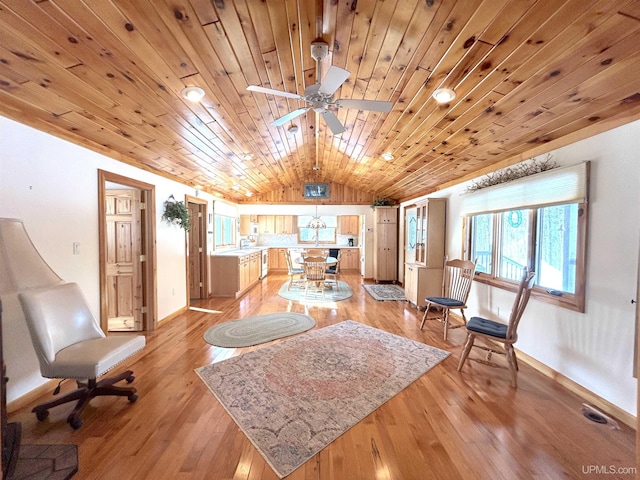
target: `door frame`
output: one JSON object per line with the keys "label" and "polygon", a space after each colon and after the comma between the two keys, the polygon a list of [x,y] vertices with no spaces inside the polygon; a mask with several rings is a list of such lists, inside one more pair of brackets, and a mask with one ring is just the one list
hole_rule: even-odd
{"label": "door frame", "polygon": [[[209,293],[208,280],[208,264],[207,259],[208,255],[207,248],[208,216],[208,201],[191,195],[185,195],[185,204],[193,203],[205,208],[202,217],[202,224],[200,230],[200,237],[198,240],[203,249],[202,256],[200,262],[201,283],[202,283],[201,291],[203,299],[207,297]],[[191,233],[189,230],[185,236],[186,280],[187,303],[187,307],[191,305],[190,284],[190,274],[189,243],[191,240]]]}
{"label": "door frame", "polygon": [[99,169],[98,174],[99,262],[100,302],[100,325],[104,332],[108,332],[108,316],[106,256],[106,183],[111,182],[140,190],[145,208],[142,212],[140,230],[142,238],[141,250],[146,257],[146,261],[142,262],[142,274],[141,278],[143,297],[143,304],[147,309],[143,316],[143,331],[153,331],[157,326],[157,309],[156,242],[155,186],[150,184],[117,174]]}

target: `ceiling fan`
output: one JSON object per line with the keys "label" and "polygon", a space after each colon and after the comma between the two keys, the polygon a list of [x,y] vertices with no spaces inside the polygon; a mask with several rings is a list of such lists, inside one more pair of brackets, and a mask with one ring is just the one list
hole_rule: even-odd
{"label": "ceiling fan", "polygon": [[[320,114],[334,135],[338,135],[345,131],[345,127],[329,107],[348,108],[381,112],[389,112],[393,106],[391,102],[383,101],[352,99],[334,99],[333,95],[350,76],[350,72],[337,66],[331,66],[321,83],[317,83],[306,88],[303,95],[251,85],[246,88],[250,91],[275,95],[305,101],[309,106],[297,109],[273,121],[271,125],[277,127],[281,126],[287,122],[305,113],[311,109]],[[321,77],[321,66],[320,61],[328,55],[328,44],[320,39],[311,43],[311,55],[317,63],[317,82]]]}

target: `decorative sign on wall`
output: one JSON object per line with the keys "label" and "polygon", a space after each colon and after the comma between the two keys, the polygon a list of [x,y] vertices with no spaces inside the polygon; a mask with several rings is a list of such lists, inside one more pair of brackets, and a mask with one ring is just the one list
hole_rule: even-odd
{"label": "decorative sign on wall", "polygon": [[305,183],[304,188],[304,198],[315,199],[328,199],[330,196],[329,187],[329,183]]}

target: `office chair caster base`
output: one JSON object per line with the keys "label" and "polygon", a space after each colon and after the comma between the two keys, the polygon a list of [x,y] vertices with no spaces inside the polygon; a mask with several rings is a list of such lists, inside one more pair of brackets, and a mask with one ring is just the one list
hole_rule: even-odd
{"label": "office chair caster base", "polygon": [[67,419],[67,421],[74,430],[78,430],[83,424],[82,420],[77,416],[73,415],[70,415]]}
{"label": "office chair caster base", "polygon": [[47,410],[40,410],[36,411],[36,418],[40,421],[44,421],[49,415],[49,411]]}
{"label": "office chair caster base", "polygon": [[138,396],[135,392],[127,397],[128,401],[132,403],[136,401],[138,398]]}
{"label": "office chair caster base", "polygon": [[129,376],[125,378],[125,379],[127,383],[131,383],[135,380],[135,376],[131,375],[129,375]]}

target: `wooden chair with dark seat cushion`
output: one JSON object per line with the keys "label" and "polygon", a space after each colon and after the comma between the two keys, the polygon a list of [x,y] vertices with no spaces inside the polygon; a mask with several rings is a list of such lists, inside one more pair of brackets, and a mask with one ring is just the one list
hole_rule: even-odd
{"label": "wooden chair with dark seat cushion", "polygon": [[[464,312],[475,273],[476,263],[468,260],[457,259],[448,261],[445,258],[445,263],[441,296],[426,297],[426,306],[420,327],[422,329],[427,319],[440,321],[444,327],[444,340],[447,340],[448,332],[449,328],[457,328],[462,327],[466,324],[466,320]],[[459,309],[462,316],[463,324],[459,325],[449,325],[449,311],[452,309]],[[432,307],[439,308],[442,312],[442,316],[428,317],[429,312]]]}
{"label": "wooden chair with dark seat cushion", "polygon": [[338,248],[333,252],[329,252],[330,256],[337,259],[335,264],[328,265],[325,274],[327,282],[334,283],[336,292],[339,288],[338,278],[340,271],[341,252]]}
{"label": "wooden chair with dark seat cushion", "polygon": [[[528,272],[526,267],[517,292],[509,319],[508,324],[480,317],[472,317],[466,325],[467,333],[467,340],[458,365],[458,372],[461,370],[473,346],[486,352],[486,359],[468,358],[481,363],[492,366],[502,366],[490,360],[493,353],[506,355],[507,366],[510,373],[511,387],[517,387],[517,376],[518,366],[514,346],[518,338],[517,331],[520,320],[530,297],[531,291],[535,282],[535,272]],[[474,341],[478,338],[485,340],[488,345],[476,345]],[[501,350],[496,350],[496,347],[501,347]]]}
{"label": "wooden chair with dark seat cushion", "polygon": [[41,374],[45,378],[76,379],[78,388],[55,400],[36,406],[33,410],[40,421],[48,417],[50,408],[69,402],[76,401],[76,406],[66,420],[76,430],[82,425],[81,413],[93,397],[107,395],[126,396],[131,403],[137,399],[136,389],[131,387],[118,387],[113,384],[123,380],[130,384],[134,379],[131,369],[110,377],[98,378],[140,350],[145,346],[145,337],[141,335],[118,335],[106,336],[93,316],[78,285],[72,282],[53,286],[28,289],[19,294],[19,299],[22,306],[35,350],[39,361]]}

